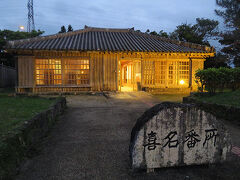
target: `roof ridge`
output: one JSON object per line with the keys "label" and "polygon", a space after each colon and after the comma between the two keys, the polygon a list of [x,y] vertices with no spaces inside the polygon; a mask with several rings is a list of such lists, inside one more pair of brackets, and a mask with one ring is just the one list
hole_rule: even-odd
{"label": "roof ridge", "polygon": [[130,28],[106,28],[92,27],[85,25],[84,28],[84,30],[89,31],[98,31],[113,32],[127,32],[134,31],[134,27]]}
{"label": "roof ridge", "polygon": [[62,33],[58,33],[50,35],[34,37],[35,38],[29,38],[25,39],[15,40],[8,41],[8,45],[12,46],[17,45],[28,42],[35,42],[43,40],[53,39],[55,38],[64,37],[77,34],[88,32],[94,31],[110,32],[127,32],[134,31],[134,27],[132,28],[126,28],[128,29],[120,28],[105,28],[91,27],[86,25],[85,24],[84,29],[81,29],[73,31]]}
{"label": "roof ridge", "polygon": [[87,26],[85,25],[84,29],[77,30],[69,32],[63,33],[58,33],[51,35],[44,36],[40,36],[32,38],[24,39],[20,40],[8,41],[6,46],[7,48],[10,47],[17,46],[25,43],[29,43],[36,42],[44,40],[56,39],[62,37],[66,37],[78,34],[89,32],[113,32],[128,33],[132,33],[140,35],[148,38],[152,38],[158,40],[159,40],[173,44],[184,47],[191,48],[203,51],[211,52],[215,52],[215,51],[214,47],[211,47],[203,45],[187,42],[180,41],[163,37],[157,36],[158,35],[153,35],[139,31],[134,30],[134,28],[121,29],[117,28],[103,28],[93,27]]}
{"label": "roof ridge", "polygon": [[8,44],[13,45],[17,45],[28,42],[34,42],[42,40],[54,39],[55,38],[64,37],[76,34],[83,32],[85,32],[84,29],[80,29],[80,30],[71,31],[71,32],[60,33],[52,34],[53,35],[40,36],[32,38],[22,39],[18,40],[14,40],[8,41]]}

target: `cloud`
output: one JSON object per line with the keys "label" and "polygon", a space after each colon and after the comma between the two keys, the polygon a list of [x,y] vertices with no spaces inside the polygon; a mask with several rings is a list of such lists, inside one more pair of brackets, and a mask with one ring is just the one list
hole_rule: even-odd
{"label": "cloud", "polygon": [[[73,0],[69,1],[61,0],[42,0],[40,1],[34,1],[34,7],[36,28],[43,30],[48,34],[57,33],[62,25],[66,25],[71,24],[74,29],[79,29],[84,27],[84,25],[102,27],[125,28],[134,27],[143,31],[147,29],[159,31],[162,30],[170,32],[174,30],[176,26],[186,22],[194,24],[197,17],[207,17],[213,19],[217,19],[213,11],[216,7],[215,0],[203,0],[199,1],[193,0],[166,0],[168,1],[158,0],[123,0],[119,1],[107,0]],[[9,29],[16,30],[20,24],[27,25],[27,13],[26,2],[25,5],[22,1],[16,0],[1,0],[0,11],[0,29]]]}

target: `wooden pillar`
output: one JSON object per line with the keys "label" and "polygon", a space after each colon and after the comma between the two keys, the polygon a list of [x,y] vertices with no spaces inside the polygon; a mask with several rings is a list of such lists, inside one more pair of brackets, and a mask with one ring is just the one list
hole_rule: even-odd
{"label": "wooden pillar", "polygon": [[34,93],[36,85],[36,59],[34,56],[33,61],[33,67],[32,65],[33,71],[33,93]]}
{"label": "wooden pillar", "polygon": [[[123,74],[122,69],[121,60],[119,58],[120,64],[120,90],[121,92],[122,82],[122,72]],[[121,57],[121,59],[122,59],[122,58]]]}
{"label": "wooden pillar", "polygon": [[116,68],[115,72],[116,80],[116,91],[118,91],[119,83],[118,77],[119,73],[119,56],[120,55],[116,54],[116,67],[114,68]]}
{"label": "wooden pillar", "polygon": [[142,54],[141,57],[141,90],[143,86],[143,80],[144,76],[143,74],[143,70],[144,66],[143,68],[144,62],[142,61],[144,61],[142,57]]}
{"label": "wooden pillar", "polygon": [[103,71],[102,76],[102,87],[103,87],[102,89],[104,92],[105,88],[105,79],[104,81],[105,73],[105,61],[104,63],[105,59],[105,52],[102,56],[102,73]]}
{"label": "wooden pillar", "polygon": [[168,56],[167,54],[166,67],[166,73],[165,71],[166,79],[165,77],[166,81],[165,84],[168,89],[169,84],[168,86],[169,78],[169,61]]}
{"label": "wooden pillar", "polygon": [[192,60],[193,59],[189,58],[189,88],[193,87],[192,86]]}
{"label": "wooden pillar", "polygon": [[[15,80],[15,87],[18,87],[19,86],[19,82],[18,77],[19,77],[18,72],[18,57],[14,57],[15,65],[16,73],[15,77],[16,75]],[[16,91],[17,91],[17,90],[16,89]]]}

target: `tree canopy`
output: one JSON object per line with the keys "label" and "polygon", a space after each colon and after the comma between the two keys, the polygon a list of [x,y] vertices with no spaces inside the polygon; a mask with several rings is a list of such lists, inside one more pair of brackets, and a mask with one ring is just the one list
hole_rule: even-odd
{"label": "tree canopy", "polygon": [[61,31],[60,29],[59,33],[65,33],[66,31],[66,30],[65,26],[61,26]]}
{"label": "tree canopy", "polygon": [[149,29],[147,29],[145,33],[158,36],[168,38],[168,33],[163,31],[162,29],[158,34],[156,31],[151,31],[151,33]]}
{"label": "tree canopy", "polygon": [[73,29],[71,25],[68,25],[67,31],[65,27],[66,26],[61,26],[61,30],[57,33],[62,33],[69,32],[73,31]]}
{"label": "tree canopy", "polygon": [[210,68],[216,68],[225,67],[229,67],[227,62],[228,60],[228,59],[225,54],[221,53],[222,52],[217,52],[215,56],[213,57],[207,58],[205,62],[204,63],[204,67],[205,69]]}
{"label": "tree canopy", "polygon": [[233,64],[237,67],[240,67],[240,1],[238,0],[216,0],[216,4],[222,9],[217,9],[215,10],[216,14],[224,19],[224,23],[228,29],[224,32],[220,33],[221,40],[218,41],[224,46],[221,51],[225,53],[230,58],[233,60]]}
{"label": "tree canopy", "polygon": [[31,38],[39,36],[43,34],[45,32],[43,31],[38,30],[38,31],[33,30],[33,31],[29,33],[29,32],[16,31],[6,30],[0,30],[0,51],[3,50],[3,46],[5,46],[7,41],[11,40],[15,40]]}
{"label": "tree canopy", "polygon": [[73,29],[71,25],[68,25],[68,32],[69,32],[73,31]]}
{"label": "tree canopy", "polygon": [[[4,47],[6,45],[7,41],[13,40],[17,40],[31,38],[39,36],[43,34],[45,32],[40,30],[37,31],[33,30],[33,31],[29,33],[29,32],[16,31],[6,30],[0,30],[0,53],[3,53]],[[0,63],[4,63],[5,65],[14,66],[14,63],[11,57],[12,56],[7,56],[7,60],[2,61],[0,57]]]}
{"label": "tree canopy", "polygon": [[195,43],[205,45],[210,45],[208,41],[209,37],[217,34],[217,29],[219,22],[214,20],[207,19],[201,18],[197,18],[196,20],[196,24],[193,25],[189,24],[185,24],[187,23],[177,26],[177,28],[171,33],[170,34],[170,38],[176,39],[181,41]]}

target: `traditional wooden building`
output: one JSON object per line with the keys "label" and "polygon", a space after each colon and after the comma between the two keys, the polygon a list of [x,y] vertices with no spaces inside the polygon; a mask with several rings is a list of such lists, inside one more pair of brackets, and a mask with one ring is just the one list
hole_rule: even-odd
{"label": "traditional wooden building", "polygon": [[112,29],[85,27],[85,29],[59,34],[23,40],[9,41],[6,47],[7,51],[17,55],[18,79],[18,83],[16,89],[17,92],[65,92],[88,91],[131,91],[144,90],[153,92],[172,93],[179,93],[195,91],[197,89],[194,78],[194,74],[197,69],[203,69],[204,59],[215,55],[214,48],[164,38],[139,32],[133,29]]}

